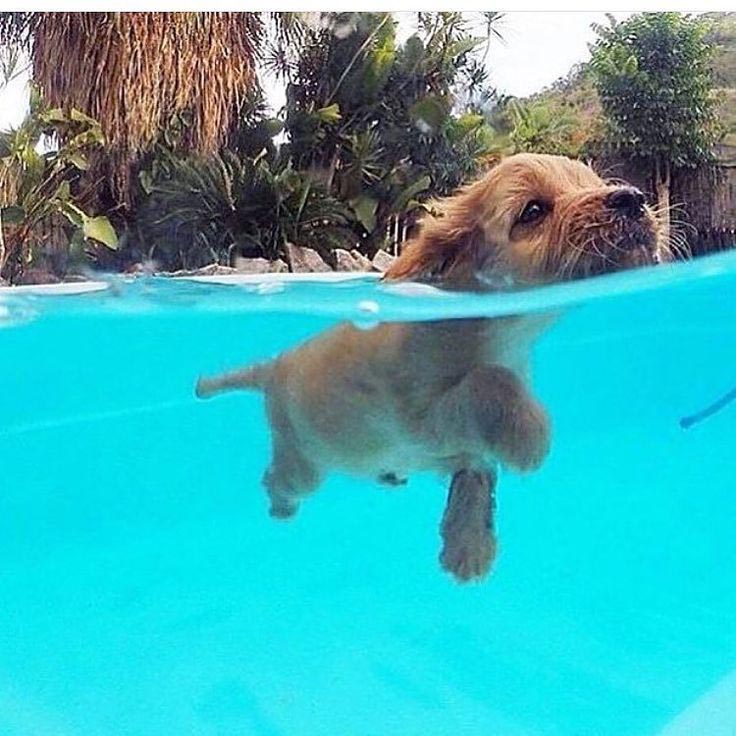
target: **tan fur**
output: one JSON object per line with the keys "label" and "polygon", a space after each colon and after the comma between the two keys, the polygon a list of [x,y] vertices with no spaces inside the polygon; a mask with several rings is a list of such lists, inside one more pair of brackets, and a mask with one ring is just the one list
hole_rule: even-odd
{"label": "tan fur", "polygon": [[[528,359],[534,339],[551,318],[528,315],[488,319],[449,320],[423,323],[387,323],[365,332],[345,323],[278,357],[274,362],[197,383],[199,397],[234,388],[259,388],[264,390],[272,433],[273,457],[264,478],[274,517],[287,518],[295,513],[302,498],[317,488],[328,470],[338,469],[398,486],[414,471],[429,470],[454,477],[442,526],[444,548],[439,559],[461,581],[486,574],[495,553],[491,499],[497,463],[522,472],[539,467],[549,448],[549,422],[543,407],[528,393]],[[439,215],[425,220],[418,235],[386,275],[388,280],[415,279],[433,282],[443,288],[489,291],[500,283],[539,284],[650,262],[658,243],[657,222],[648,210],[635,221],[613,215],[605,198],[619,187],[606,185],[588,166],[560,157],[525,154],[506,159],[481,179],[438,205]],[[535,224],[518,223],[519,215],[532,199],[549,203],[550,213]]]}

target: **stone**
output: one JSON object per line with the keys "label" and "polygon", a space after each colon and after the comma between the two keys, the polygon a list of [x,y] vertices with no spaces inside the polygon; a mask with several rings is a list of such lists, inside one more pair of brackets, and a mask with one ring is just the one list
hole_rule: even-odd
{"label": "stone", "polygon": [[288,243],[286,245],[286,253],[291,267],[291,271],[300,273],[311,272],[328,272],[332,270],[328,264],[323,260],[317,252],[312,249]]}
{"label": "stone", "polygon": [[136,262],[127,266],[124,271],[125,275],[138,276],[153,276],[156,272],[156,268],[152,262]]}
{"label": "stone", "polygon": [[336,262],[336,270],[350,272],[364,272],[372,270],[372,262],[356,250],[348,251],[344,249],[335,249],[333,252]]}
{"label": "stone", "polygon": [[89,281],[89,279],[86,275],[82,274],[74,273],[67,273],[63,280],[66,283],[83,283]]}
{"label": "stone", "polygon": [[284,273],[289,271],[287,264],[282,260],[278,259],[274,261],[258,257],[260,258],[238,258],[235,262],[235,268],[238,273],[254,274],[271,273]]}
{"label": "stone", "polygon": [[389,269],[396,259],[396,257],[381,249],[379,249],[374,256],[372,262],[373,269],[383,273]]}
{"label": "stone", "polygon": [[224,275],[231,275],[237,273],[235,268],[214,263],[197,269],[186,269],[170,272],[156,272],[156,276],[179,277],[203,276]]}
{"label": "stone", "polygon": [[61,282],[60,278],[50,271],[42,268],[30,268],[25,270],[15,282],[18,285],[29,285],[52,284],[56,284]]}

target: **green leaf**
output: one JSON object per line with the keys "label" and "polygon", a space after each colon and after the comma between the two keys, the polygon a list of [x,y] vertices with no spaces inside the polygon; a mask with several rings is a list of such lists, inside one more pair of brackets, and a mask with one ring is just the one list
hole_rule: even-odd
{"label": "green leaf", "polygon": [[632,76],[637,72],[638,68],[638,63],[637,58],[632,54],[627,60],[623,67],[623,71],[626,76]]}
{"label": "green leaf", "polygon": [[105,140],[100,128],[96,127],[82,132],[72,138],[65,147],[65,151],[74,150],[94,145],[103,145]]}
{"label": "green leaf", "polygon": [[470,37],[461,39],[451,44],[448,50],[448,52],[451,58],[456,58],[456,57],[469,52],[478,47],[478,46],[486,41],[486,39],[481,37]]}
{"label": "green leaf", "polygon": [[83,227],[84,236],[89,239],[93,239],[102,243],[111,249],[115,250],[118,246],[118,240],[116,232],[110,223],[107,217],[103,216],[88,217],[84,220]]}
{"label": "green leaf", "polygon": [[403,64],[407,71],[413,71],[425,57],[425,51],[423,43],[421,39],[418,35],[414,34],[408,39],[404,45],[403,56]]}
{"label": "green leaf", "polygon": [[56,122],[67,122],[67,117],[61,108],[54,108],[45,111],[38,116],[40,120],[45,123]]}
{"label": "green leaf", "polygon": [[465,113],[456,119],[456,125],[462,134],[466,134],[479,128],[484,122],[484,118],[482,115],[473,113]]}
{"label": "green leaf", "polygon": [[363,84],[365,88],[371,95],[375,95],[385,84],[387,81],[396,57],[396,49],[392,38],[387,38],[383,43],[374,49],[367,63],[364,75]]}
{"label": "green leaf", "polygon": [[269,137],[273,138],[282,132],[284,128],[284,123],[280,120],[276,118],[271,118],[263,121],[262,124],[264,129]]}
{"label": "green leaf", "polygon": [[330,124],[333,124],[341,120],[340,109],[338,103],[334,103],[330,105],[316,110],[315,114],[320,121]]}
{"label": "green leaf", "polygon": [[82,171],[86,171],[89,165],[87,160],[85,156],[80,152],[76,152],[69,155],[68,158],[69,162],[73,164],[76,168]]}
{"label": "green leaf", "polygon": [[83,122],[95,127],[99,125],[97,121],[76,108],[72,108],[70,115],[71,120],[77,122]]}
{"label": "green leaf", "polygon": [[392,205],[392,210],[397,213],[401,213],[407,208],[409,201],[419,193],[429,188],[431,184],[431,176],[425,175],[404,189],[395,199]]}
{"label": "green leaf", "polygon": [[[154,184],[153,177],[152,173],[147,170],[141,170],[138,176],[140,184],[142,188],[146,194],[150,194],[152,192]],[[158,162],[154,162],[155,165]]]}
{"label": "green leaf", "polygon": [[356,217],[360,223],[365,229],[369,233],[374,231],[376,226],[376,213],[379,202],[375,199],[366,195],[362,195],[349,201],[349,203]]}
{"label": "green leaf", "polygon": [[18,205],[11,205],[0,208],[0,214],[3,224],[19,224],[23,222],[26,216],[24,208]]}
{"label": "green leaf", "polygon": [[61,212],[70,222],[78,227],[82,227],[87,216],[85,214],[82,210],[72,203],[68,201],[61,200],[59,203],[59,208]]}
{"label": "green leaf", "polygon": [[83,231],[80,229],[76,229],[71,237],[69,245],[70,254],[75,257],[78,257],[84,254],[84,247],[85,239]]}
{"label": "green leaf", "polygon": [[303,183],[302,190],[299,200],[296,214],[294,219],[297,224],[301,220],[305,205],[311,191],[311,181],[307,181]]}
{"label": "green leaf", "polygon": [[417,128],[423,133],[429,136],[437,135],[440,131],[449,114],[448,106],[446,102],[443,98],[435,96],[429,96],[420,100],[411,107],[409,111],[412,120]]}
{"label": "green leaf", "polygon": [[71,195],[70,189],[70,185],[68,181],[63,181],[59,186],[54,194],[54,198],[61,201],[65,201],[69,199]]}

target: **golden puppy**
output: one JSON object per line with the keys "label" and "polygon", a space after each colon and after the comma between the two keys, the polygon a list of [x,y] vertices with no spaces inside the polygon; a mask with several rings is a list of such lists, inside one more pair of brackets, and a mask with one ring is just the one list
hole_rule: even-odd
{"label": "golden puppy", "polygon": [[[496,318],[382,324],[367,332],[345,323],[270,362],[216,378],[201,378],[196,393],[203,398],[228,389],[261,389],[265,394],[273,444],[272,461],[264,477],[273,516],[283,519],[296,513],[300,499],[316,489],[330,468],[370,477],[388,484],[402,484],[410,473],[424,469],[453,477],[441,529],[444,545],[440,558],[443,566],[462,581],[486,573],[497,548],[493,529],[495,470],[498,464],[520,471],[534,470],[543,460],[549,448],[549,422],[544,410],[528,391],[528,361],[533,341],[549,319],[531,315]],[[482,178],[441,203],[437,215],[424,220],[418,235],[386,275],[386,279],[414,279],[435,283],[442,288],[487,291],[510,285],[537,285],[655,262],[660,247],[659,224],[638,189],[605,183],[590,167],[564,157],[524,154],[506,158]]]}

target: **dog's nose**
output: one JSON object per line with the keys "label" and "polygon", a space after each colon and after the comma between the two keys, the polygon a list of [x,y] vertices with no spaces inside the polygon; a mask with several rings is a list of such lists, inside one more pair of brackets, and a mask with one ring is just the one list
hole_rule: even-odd
{"label": "dog's nose", "polygon": [[617,212],[627,217],[634,219],[641,217],[644,213],[645,198],[642,192],[638,189],[634,187],[623,187],[616,190],[607,196],[605,203],[608,208]]}

